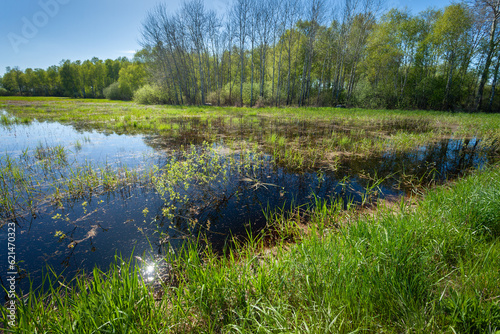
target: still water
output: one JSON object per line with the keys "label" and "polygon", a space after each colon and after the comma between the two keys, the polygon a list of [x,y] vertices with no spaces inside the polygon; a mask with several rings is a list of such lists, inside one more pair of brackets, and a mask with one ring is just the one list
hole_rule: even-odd
{"label": "still water", "polygon": [[[222,249],[229,236],[246,235],[248,229],[255,231],[266,227],[265,212],[311,204],[314,198],[329,199],[341,198],[359,203],[363,200],[366,188],[375,182],[366,175],[386,179],[377,189],[378,197],[395,197],[411,191],[410,185],[416,180],[420,182],[443,181],[456,176],[471,168],[480,168],[498,159],[495,151],[481,145],[480,139],[447,139],[403,153],[388,153],[377,156],[351,158],[342,160],[338,168],[296,171],[274,165],[270,154],[261,154],[261,162],[250,178],[231,173],[224,187],[212,189],[211,197],[200,197],[189,202],[177,212],[177,217],[171,221],[162,213],[166,203],[149,181],[130,181],[108,191],[90,192],[56,202],[47,199],[53,189],[52,182],[57,179],[70,179],[83,168],[90,165],[94,170],[135,171],[139,174],[164,166],[181,147],[178,141],[158,136],[119,134],[57,123],[33,121],[29,124],[0,125],[0,168],[5,171],[13,161],[24,167],[39,184],[33,186],[38,204],[29,210],[19,204],[14,218],[5,205],[1,207],[0,248],[7,249],[7,233],[5,223],[14,221],[16,225],[16,253],[17,269],[22,278],[17,286],[26,290],[29,286],[28,276],[37,285],[47,265],[68,278],[83,270],[88,273],[95,265],[105,270],[118,254],[125,257],[135,254],[146,260],[146,268],[167,252],[175,251],[193,231],[204,231],[215,249]],[[43,152],[54,155],[53,146],[64,150],[63,162],[49,168],[43,167]],[[228,151],[227,155],[239,155],[226,149],[224,138],[218,138],[210,144],[216,151]],[[3,196],[21,196],[8,193],[16,181],[8,180],[4,171],[3,177]],[[0,267],[2,283],[8,270],[6,259],[2,256]],[[188,228],[193,221],[197,222],[198,228]],[[184,138],[183,143],[197,141]]]}

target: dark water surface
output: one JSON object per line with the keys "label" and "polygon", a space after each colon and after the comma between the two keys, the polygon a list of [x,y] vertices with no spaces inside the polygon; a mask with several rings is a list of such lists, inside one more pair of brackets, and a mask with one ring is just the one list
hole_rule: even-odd
{"label": "dark water surface", "polygon": [[[291,171],[273,164],[271,155],[263,155],[263,162],[250,179],[231,174],[228,183],[208,200],[189,203],[171,226],[162,213],[164,202],[153,186],[141,183],[132,183],[108,192],[65,201],[62,206],[48,202],[37,207],[36,212],[16,218],[16,259],[20,276],[28,273],[37,285],[44,269],[48,264],[68,278],[80,270],[90,271],[96,265],[103,269],[107,268],[117,254],[127,257],[134,253],[152,263],[166,252],[177,249],[192,230],[188,228],[190,221],[196,220],[201,228],[210,225],[207,236],[216,249],[221,249],[229,235],[245,235],[248,229],[257,230],[266,226],[264,211],[312,203],[315,196],[323,199],[338,198],[362,202],[366,187],[375,183],[374,176],[387,179],[379,186],[379,197],[398,196],[411,191],[416,182],[444,181],[462,174],[470,168],[480,168],[499,159],[495,151],[482,145],[480,139],[474,138],[466,140],[451,138],[404,153],[388,153],[377,156],[344,159],[336,170]],[[176,139],[153,136],[107,133],[71,125],[35,121],[30,124],[0,125],[0,167],[5,167],[7,159],[19,159],[27,152],[34,152],[39,147],[63,146],[66,150],[68,164],[101,166],[117,169],[124,167],[141,171],[164,165],[171,157],[171,149],[180,150],[180,144],[192,141],[186,137]],[[3,285],[8,270],[5,252],[7,248],[7,230],[4,224],[13,220],[4,213],[0,237],[0,271]],[[224,138],[218,137],[212,146],[225,149]],[[29,281],[24,277],[17,286],[27,290]],[[63,168],[62,175],[69,172]]]}

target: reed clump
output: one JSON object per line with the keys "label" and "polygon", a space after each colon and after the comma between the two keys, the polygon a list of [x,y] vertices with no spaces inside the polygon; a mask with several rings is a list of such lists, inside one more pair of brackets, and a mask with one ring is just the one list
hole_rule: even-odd
{"label": "reed clump", "polygon": [[82,199],[89,199],[94,196],[114,191],[127,186],[146,186],[151,185],[151,174],[149,170],[142,171],[132,170],[123,165],[118,167],[107,164],[99,164],[86,161],[82,162],[75,159],[70,159],[70,151],[61,145],[49,145],[45,143],[39,143],[33,150],[25,149],[18,157],[7,154],[0,157],[0,217],[3,221],[23,219],[29,219],[36,216],[38,211],[47,206],[55,204],[61,206],[63,202],[69,202]]}

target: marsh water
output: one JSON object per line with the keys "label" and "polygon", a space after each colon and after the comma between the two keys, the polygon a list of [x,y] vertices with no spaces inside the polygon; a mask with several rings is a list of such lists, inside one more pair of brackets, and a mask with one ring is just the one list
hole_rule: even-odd
{"label": "marsh water", "polygon": [[[316,199],[331,200],[340,198],[357,203],[365,202],[368,197],[367,188],[373,193],[370,199],[400,196],[415,190],[415,186],[448,180],[472,168],[480,168],[499,159],[496,149],[481,144],[481,138],[448,138],[401,153],[389,152],[372,155],[343,157],[333,169],[320,165],[316,168],[292,169],[275,163],[271,152],[259,152],[259,163],[253,166],[250,174],[230,173],[223,186],[213,188],[206,194],[186,201],[173,219],[164,215],[165,200],[145,178],[133,177],[105,191],[94,191],[90,188],[78,195],[54,201],[51,193],[57,178],[70,179],[78,176],[82,170],[91,168],[102,173],[112,169],[117,175],[129,173],[152,175],[168,163],[176,153],[186,149],[191,144],[200,147],[205,139],[203,122],[178,119],[178,133],[171,136],[148,135],[126,131],[120,133],[93,128],[87,124],[67,124],[34,121],[28,124],[0,125],[0,168],[2,168],[3,196],[12,196],[15,210],[2,206],[0,236],[2,250],[7,248],[7,222],[16,222],[15,253],[20,280],[18,286],[23,289],[29,288],[28,275],[37,286],[47,265],[67,278],[82,270],[90,272],[95,265],[105,270],[118,254],[126,258],[133,254],[138,255],[150,264],[161,259],[166,252],[176,251],[185,240],[197,232],[204,231],[215,249],[222,249],[230,236],[246,236],[248,230],[256,231],[266,227],[266,212],[288,209],[313,204]],[[215,132],[207,145],[215,152],[224,152],[224,157],[236,156],[241,160],[241,152],[229,149],[229,140],[245,141],[248,136],[260,137],[257,130],[250,128],[240,129],[236,127],[230,132]],[[8,179],[5,170],[15,163],[24,168],[37,183],[26,187],[16,195],[8,192],[18,181]],[[6,257],[2,256],[0,267],[2,283],[8,270]],[[37,205],[29,206],[19,200],[23,197],[39,200]],[[44,167],[45,161],[60,154],[62,162],[52,161],[50,167]],[[298,124],[299,129],[310,131],[307,123]],[[35,192],[32,196],[22,192]]]}

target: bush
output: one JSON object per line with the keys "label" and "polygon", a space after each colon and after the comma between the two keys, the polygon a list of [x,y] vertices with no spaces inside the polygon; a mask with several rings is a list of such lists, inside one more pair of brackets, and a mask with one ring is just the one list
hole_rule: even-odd
{"label": "bush", "polygon": [[127,85],[122,85],[118,82],[116,82],[105,88],[103,93],[107,99],[114,100],[131,100],[132,98],[132,92],[129,86]]}
{"label": "bush", "polygon": [[153,104],[166,104],[173,103],[173,99],[169,96],[168,92],[164,90],[158,86],[146,85],[135,91],[133,99],[134,101],[140,104],[152,105]]}
{"label": "bush", "polygon": [[2,87],[0,87],[0,96],[9,96],[11,95],[9,91],[6,89]]}
{"label": "bush", "polygon": [[[233,84],[230,95],[230,84],[226,84],[223,88],[217,91],[211,91],[208,95],[205,101],[213,105],[222,105],[241,106],[240,95],[240,84]],[[253,89],[253,106],[261,107],[267,105],[271,105],[273,102],[271,95],[272,95],[272,82],[266,81],[264,87],[264,94],[265,98],[261,98],[259,95],[260,91],[260,86],[258,82],[254,82]],[[243,83],[243,105],[250,106],[251,88],[251,83]],[[282,101],[286,100],[286,94],[282,93]]]}
{"label": "bush", "polygon": [[[222,89],[217,91],[213,91],[209,93],[206,99],[206,102],[211,104],[212,105],[234,105],[234,98],[232,98],[229,94],[229,88],[224,88]],[[234,91],[233,94],[234,96]]]}

